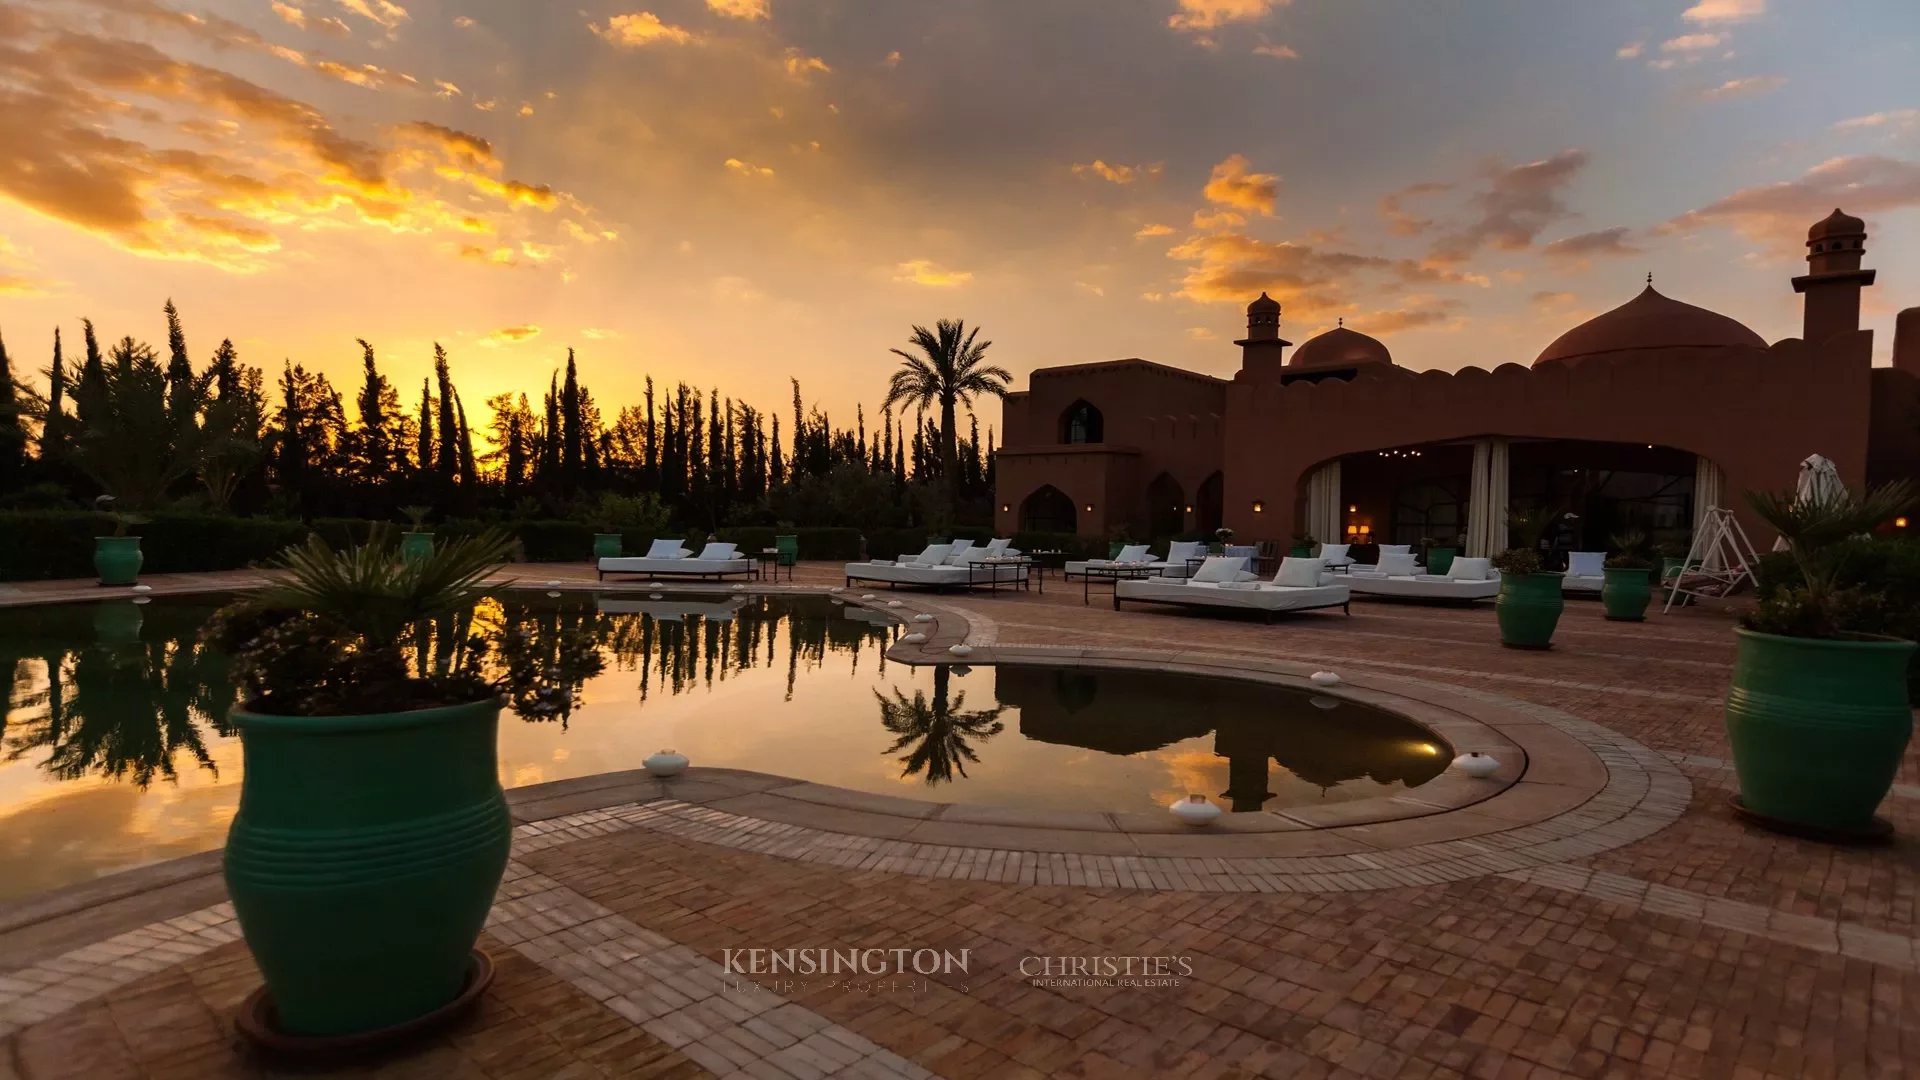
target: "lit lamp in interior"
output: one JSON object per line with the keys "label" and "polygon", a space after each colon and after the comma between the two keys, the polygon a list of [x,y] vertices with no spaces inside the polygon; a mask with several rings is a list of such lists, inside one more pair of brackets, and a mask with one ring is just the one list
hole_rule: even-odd
{"label": "lit lamp in interior", "polygon": [[1348,507],[1348,512],[1353,513],[1357,512],[1357,505],[1351,503]]}
{"label": "lit lamp in interior", "polygon": [[1359,531],[1359,527],[1354,524],[1348,524],[1346,527],[1346,534],[1350,537],[1354,537],[1358,535]]}
{"label": "lit lamp in interior", "polygon": [[1359,527],[1359,532],[1362,543],[1370,542],[1371,528],[1370,523],[1362,523]]}

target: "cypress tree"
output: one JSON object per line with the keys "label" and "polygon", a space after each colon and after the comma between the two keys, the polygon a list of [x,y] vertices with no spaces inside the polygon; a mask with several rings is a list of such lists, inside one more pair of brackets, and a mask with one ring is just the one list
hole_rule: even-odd
{"label": "cypress tree", "polygon": [[49,381],[48,412],[42,432],[40,454],[42,460],[56,459],[64,454],[66,439],[66,417],[64,409],[66,377],[60,329],[55,327],[52,363],[46,373]]}
{"label": "cypress tree", "polygon": [[276,467],[282,487],[297,497],[303,494],[306,486],[306,465],[310,456],[304,441],[306,426],[295,371],[289,360],[283,360],[281,428]]}
{"label": "cypress tree", "polygon": [[526,440],[526,417],[530,416],[530,409],[526,398],[523,392],[519,397],[518,406],[508,417],[506,452],[504,471],[504,483],[510,492],[517,491],[524,486],[526,479],[527,451]]}
{"label": "cypress tree", "polygon": [[779,417],[775,414],[772,418],[772,428],[771,447],[768,455],[769,487],[777,487],[785,483],[785,466],[780,431]]}
{"label": "cypress tree", "polygon": [[561,442],[558,381],[557,373],[550,378],[550,385],[544,400],[544,424],[539,462],[536,472],[536,482],[543,490],[554,490],[559,481]]}
{"label": "cypress tree", "polygon": [[423,378],[421,399],[417,424],[416,471],[423,474],[431,472],[433,467],[434,435],[433,425],[434,421],[432,399],[429,380]]}
{"label": "cypress tree", "polygon": [[26,470],[28,437],[22,418],[19,397],[16,391],[11,362],[6,350],[4,338],[0,336],[0,491],[11,491],[22,485]]}
{"label": "cypress tree", "polygon": [[241,374],[238,368],[237,351],[230,339],[223,339],[212,357],[211,370],[215,392],[218,400],[228,400],[241,392]]}
{"label": "cypress tree", "polygon": [[464,410],[463,404],[456,393],[455,404],[458,435],[457,449],[460,482],[464,490],[471,493],[477,489],[478,481],[473,452],[471,436]]}
{"label": "cypress tree", "polygon": [[163,308],[166,317],[170,357],[166,372],[167,396],[167,412],[177,425],[183,416],[191,419],[197,407],[193,372],[178,311],[169,298]]}
{"label": "cypress tree", "polygon": [[83,432],[99,420],[96,411],[104,401],[107,383],[104,362],[92,321],[83,317],[83,327],[85,347],[85,359],[75,390],[75,404],[80,427]]}
{"label": "cypress tree", "polygon": [[560,404],[560,416],[562,447],[562,468],[563,486],[570,491],[578,484],[582,470],[583,460],[580,387],[578,382],[574,351],[569,347]]}
{"label": "cypress tree", "polygon": [[643,466],[643,485],[657,491],[660,486],[660,463],[655,405],[654,382],[649,374],[645,381],[646,419],[644,433]]}
{"label": "cypress tree", "polygon": [[451,381],[448,359],[442,346],[436,342],[434,346],[435,358],[435,376],[439,400],[437,417],[439,433],[438,455],[435,460],[435,470],[441,482],[450,488],[459,472],[458,432],[455,419],[455,393]]}
{"label": "cypress tree", "polygon": [[390,422],[385,410],[390,391],[387,380],[377,372],[375,349],[364,339],[357,339],[363,350],[363,385],[357,400],[363,461],[367,477],[377,482],[386,475],[390,465],[387,428]]}

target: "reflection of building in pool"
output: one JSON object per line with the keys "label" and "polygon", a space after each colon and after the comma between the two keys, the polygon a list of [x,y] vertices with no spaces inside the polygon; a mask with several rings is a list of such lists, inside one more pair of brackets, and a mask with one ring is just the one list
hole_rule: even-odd
{"label": "reflection of building in pool", "polygon": [[1629,525],[1670,541],[1681,541],[1710,505],[1729,505],[1760,535],[1739,490],[1790,488],[1800,460],[1816,451],[1834,460],[1850,489],[1920,470],[1920,307],[1897,318],[1891,368],[1872,367],[1872,333],[1859,327],[1861,291],[1875,279],[1862,265],[1865,223],[1836,211],[1808,232],[1808,273],[1791,281],[1804,298],[1802,335],[1769,345],[1740,322],[1644,288],[1638,296],[1563,333],[1525,365],[1488,358],[1490,370],[1416,371],[1398,365],[1384,342],[1341,325],[1309,339],[1292,352],[1280,333],[1280,305],[1263,295],[1249,306],[1238,372],[1226,380],[1132,358],[1033,371],[1027,389],[1007,396],[996,473],[996,531],[1058,530],[1099,537],[1122,525],[1140,537],[1192,534],[1230,525],[1240,540],[1284,540],[1300,529],[1323,541],[1416,543],[1425,537],[1463,541],[1472,555],[1504,547],[1507,505],[1555,505],[1576,515],[1562,520],[1557,546],[1595,551]]}
{"label": "reflection of building in pool", "polygon": [[1248,682],[1200,678],[1181,679],[1180,707],[1170,707],[1166,674],[1109,670],[1079,672],[1053,668],[1002,666],[995,668],[996,695],[1002,703],[1020,709],[1019,730],[1026,738],[1124,756],[1144,754],[1213,733],[1215,754],[1228,761],[1228,789],[1220,793],[1235,811],[1256,811],[1274,794],[1268,790],[1270,764],[1277,764],[1301,780],[1325,789],[1356,778],[1416,786],[1440,774],[1447,758],[1425,729],[1387,713],[1346,703],[1330,711],[1314,708],[1306,696]]}

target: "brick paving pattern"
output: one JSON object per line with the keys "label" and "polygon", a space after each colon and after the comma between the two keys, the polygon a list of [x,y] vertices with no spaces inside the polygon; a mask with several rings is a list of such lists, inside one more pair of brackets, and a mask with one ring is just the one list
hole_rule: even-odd
{"label": "brick paving pattern", "polygon": [[[1735,786],[1719,708],[1734,654],[1727,612],[1691,609],[1634,626],[1603,622],[1597,603],[1570,602],[1551,653],[1499,649],[1491,611],[1356,602],[1353,615],[1307,614],[1268,625],[1155,610],[1117,612],[1069,591],[909,599],[914,610],[964,612],[969,641],[979,646],[1175,650],[1182,658],[1291,660],[1419,680],[1523,703],[1625,736],[1685,783],[1677,820],[1605,849],[1423,885],[1218,892],[1198,881],[1033,880],[959,854],[948,868],[806,856],[778,845],[798,837],[823,852],[856,839],[732,815],[738,827],[716,828],[721,811],[644,800],[523,829],[489,942],[501,976],[473,1021],[375,1072],[413,1076],[751,1075],[1446,1077],[1670,1076],[1779,1078],[1914,1075],[1920,1071],[1920,841],[1920,750],[1910,749],[1883,812],[1898,830],[1886,848],[1836,849],[1751,830],[1725,806]],[[261,1075],[231,1035],[230,1012],[258,978],[217,906],[169,937],[111,938],[66,972],[56,957],[20,970],[0,959],[0,1037],[0,1078]],[[741,987],[716,974],[727,950],[745,948],[966,949],[969,970],[864,987],[815,978]],[[1184,956],[1192,969],[1178,986],[1037,985],[1019,974],[1025,956]],[[800,584],[839,584],[836,567],[801,566]],[[958,639],[952,618],[930,630],[929,655]],[[987,828],[987,851],[1017,830]],[[51,999],[30,988],[68,986]],[[514,905],[539,895],[547,910]]]}

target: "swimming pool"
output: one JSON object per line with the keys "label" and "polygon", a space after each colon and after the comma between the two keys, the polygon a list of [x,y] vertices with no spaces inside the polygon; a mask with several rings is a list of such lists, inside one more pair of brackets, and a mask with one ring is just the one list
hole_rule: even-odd
{"label": "swimming pool", "polygon": [[[1249,812],[1384,795],[1418,786],[1442,772],[1451,753],[1425,729],[1385,711],[1274,686],[1155,672],[1039,666],[911,666],[887,660],[883,652],[901,630],[876,611],[821,596],[673,595],[655,601],[638,594],[513,592],[484,599],[466,616],[418,634],[416,664],[448,663],[470,632],[517,631],[523,658],[551,669],[569,635],[591,643],[589,664],[560,708],[537,719],[503,716],[499,741],[500,780],[509,787],[634,768],[655,749],[675,747],[700,764],[752,770],[862,791],[938,801],[1043,809],[1161,812],[1177,796],[1199,791],[1232,811]],[[196,639],[221,597],[53,605],[9,610],[0,621],[0,670],[12,673],[0,748],[0,897],[22,895],[221,845],[239,793],[240,747],[224,720],[234,701],[225,658]]]}

